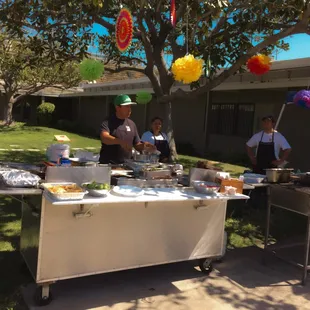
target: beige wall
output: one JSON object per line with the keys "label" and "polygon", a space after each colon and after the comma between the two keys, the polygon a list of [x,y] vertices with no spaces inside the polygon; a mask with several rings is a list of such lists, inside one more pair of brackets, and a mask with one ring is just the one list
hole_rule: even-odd
{"label": "beige wall", "polygon": [[[191,143],[198,152],[203,155],[205,151],[220,153],[234,157],[236,154],[245,155],[245,145],[247,138],[231,136],[215,135],[208,135],[208,145],[206,145],[204,132],[206,96],[203,96],[198,99],[190,101],[180,101],[172,103],[172,111],[176,143]],[[309,161],[310,155],[310,147],[308,143],[310,140],[310,110],[304,109],[291,105],[286,108],[278,131],[284,134],[287,139],[292,146],[293,150],[290,160],[291,166],[304,170],[310,170],[310,165]],[[260,131],[260,119],[265,115],[271,114],[277,117],[283,104],[285,101],[287,90],[284,89],[280,90],[256,90],[217,92],[212,92],[211,101],[214,103],[255,103],[255,114],[253,124],[253,132]],[[80,114],[80,122],[95,129],[98,129],[102,121],[107,115],[109,108],[107,108],[105,97],[81,97]],[[136,124],[141,136],[149,127],[151,117],[158,116],[165,118],[165,105],[152,102],[146,106],[140,105],[133,107],[132,118]],[[113,97],[109,97],[109,102],[112,102]]]}
{"label": "beige wall", "polygon": [[80,124],[88,127],[98,131],[99,132],[100,126],[104,119],[108,116],[109,110],[109,104],[106,103],[106,97],[81,97],[81,101],[77,104],[78,108],[78,119]]}
{"label": "beige wall", "polygon": [[279,125],[279,131],[285,136],[292,147],[292,153],[289,160],[291,164],[291,166],[297,169],[301,169],[303,171],[310,171],[310,109],[306,109],[292,105],[288,105],[285,109],[282,119]]}
{"label": "beige wall", "polygon": [[[289,159],[291,167],[305,171],[310,171],[310,110],[301,108],[294,105],[288,105],[285,109],[278,129],[286,138],[292,147],[292,153]],[[241,91],[239,95],[232,93],[227,93],[223,92],[213,95],[213,102],[220,103],[238,103],[242,102],[255,103],[255,114],[253,128],[254,133],[260,130],[260,121],[263,116],[269,114],[273,115],[277,118],[284,102],[285,102],[287,90],[284,89],[280,90],[265,90]],[[214,135],[209,135],[209,151],[221,153],[227,155],[244,154],[245,151],[244,144],[247,140],[238,137]]]}

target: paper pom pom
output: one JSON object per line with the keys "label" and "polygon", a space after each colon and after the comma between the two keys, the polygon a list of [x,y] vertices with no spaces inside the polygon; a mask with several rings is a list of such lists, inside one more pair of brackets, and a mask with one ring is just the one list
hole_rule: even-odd
{"label": "paper pom pom", "polygon": [[293,100],[294,104],[295,104],[302,107],[306,108],[310,108],[310,91],[308,90],[302,90],[298,92],[297,92]]}
{"label": "paper pom pom", "polygon": [[89,81],[93,81],[101,77],[104,72],[104,67],[103,63],[97,60],[93,59],[84,59],[80,64],[80,73],[82,78]]}
{"label": "paper pom pom", "polygon": [[152,94],[148,92],[141,91],[137,93],[136,98],[136,102],[139,104],[145,104],[149,103],[152,99]]}
{"label": "paper pom pom", "polygon": [[258,54],[260,55],[256,55],[250,58],[247,63],[247,67],[250,72],[257,75],[262,75],[266,73],[270,70],[271,66],[271,59],[269,56]]}
{"label": "paper pom pom", "polygon": [[125,52],[131,44],[133,35],[133,23],[132,16],[129,10],[127,9],[122,9],[117,19],[116,24],[116,45],[120,52]]}
{"label": "paper pom pom", "polygon": [[186,84],[189,84],[193,82],[198,81],[201,76],[203,72],[203,63],[204,63],[202,59],[195,59],[193,55],[190,54],[176,60],[172,65],[172,72],[176,81],[178,81],[182,82]]}

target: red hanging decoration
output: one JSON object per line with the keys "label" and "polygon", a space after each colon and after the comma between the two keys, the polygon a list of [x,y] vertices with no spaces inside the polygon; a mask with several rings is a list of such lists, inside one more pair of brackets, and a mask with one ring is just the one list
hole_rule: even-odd
{"label": "red hanging decoration", "polygon": [[171,0],[170,14],[170,18],[172,26],[175,27],[176,25],[176,11],[175,0]]}
{"label": "red hanging decoration", "polygon": [[259,55],[252,56],[248,61],[247,63],[247,67],[250,72],[256,75],[262,75],[268,72],[271,68],[271,58],[268,56],[259,54]]}
{"label": "red hanging decoration", "polygon": [[133,21],[132,16],[129,10],[124,8],[120,11],[120,13],[117,19],[116,26],[116,44],[119,51],[124,52],[127,50],[130,45],[132,41],[133,33]]}

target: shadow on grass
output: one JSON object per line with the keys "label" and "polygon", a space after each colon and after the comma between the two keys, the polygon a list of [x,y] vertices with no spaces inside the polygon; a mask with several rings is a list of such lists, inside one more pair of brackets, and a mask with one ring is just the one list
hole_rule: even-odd
{"label": "shadow on grass", "polygon": [[[226,224],[225,228],[228,234],[228,248],[240,248],[254,245],[258,245],[263,243],[266,226],[267,203],[266,198],[263,194],[259,195],[256,193],[251,199],[246,201],[240,200],[236,200],[228,201]],[[305,234],[307,217],[278,208],[272,210],[270,221],[270,236],[271,240],[278,241],[284,240]]]}
{"label": "shadow on grass", "polygon": [[28,124],[24,123],[20,123],[16,122],[18,123],[13,123],[12,125],[8,126],[4,124],[5,123],[0,124],[0,132],[3,133],[7,133],[16,132],[24,130],[27,130],[27,132],[40,132],[44,131],[44,128],[42,128]]}
{"label": "shadow on grass", "polygon": [[[199,159],[197,158],[192,158],[192,159],[188,157],[184,158],[185,157],[180,157],[178,161],[179,163],[183,165],[183,167],[186,172],[190,170],[192,168],[196,167],[196,165]],[[213,166],[222,170],[229,173],[233,177],[239,177],[240,173],[240,171],[237,171],[230,169],[227,168],[227,163],[212,163],[212,167]],[[232,165],[231,167],[233,168],[234,166]]]}
{"label": "shadow on grass", "polygon": [[[0,286],[0,309],[14,309],[18,304],[21,310],[23,305],[19,290],[20,286],[32,281],[31,275],[26,272],[22,272],[23,261],[19,251],[20,222],[21,218],[21,207],[20,203],[9,198],[0,196],[0,273],[1,277]],[[4,245],[10,246],[8,248]]]}
{"label": "shadow on grass", "polygon": [[1,152],[0,153],[0,162],[15,162],[33,164],[37,164],[41,163],[46,159],[45,152],[39,152],[19,151],[3,151]]}

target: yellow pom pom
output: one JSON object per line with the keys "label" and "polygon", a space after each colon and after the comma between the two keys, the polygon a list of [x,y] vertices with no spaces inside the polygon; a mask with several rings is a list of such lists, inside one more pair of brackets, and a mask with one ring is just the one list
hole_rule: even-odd
{"label": "yellow pom pom", "polygon": [[176,81],[178,81],[182,82],[186,84],[189,84],[198,80],[201,76],[203,72],[203,65],[204,63],[202,59],[195,59],[193,55],[190,54],[178,59],[173,63],[172,68],[172,72]]}

